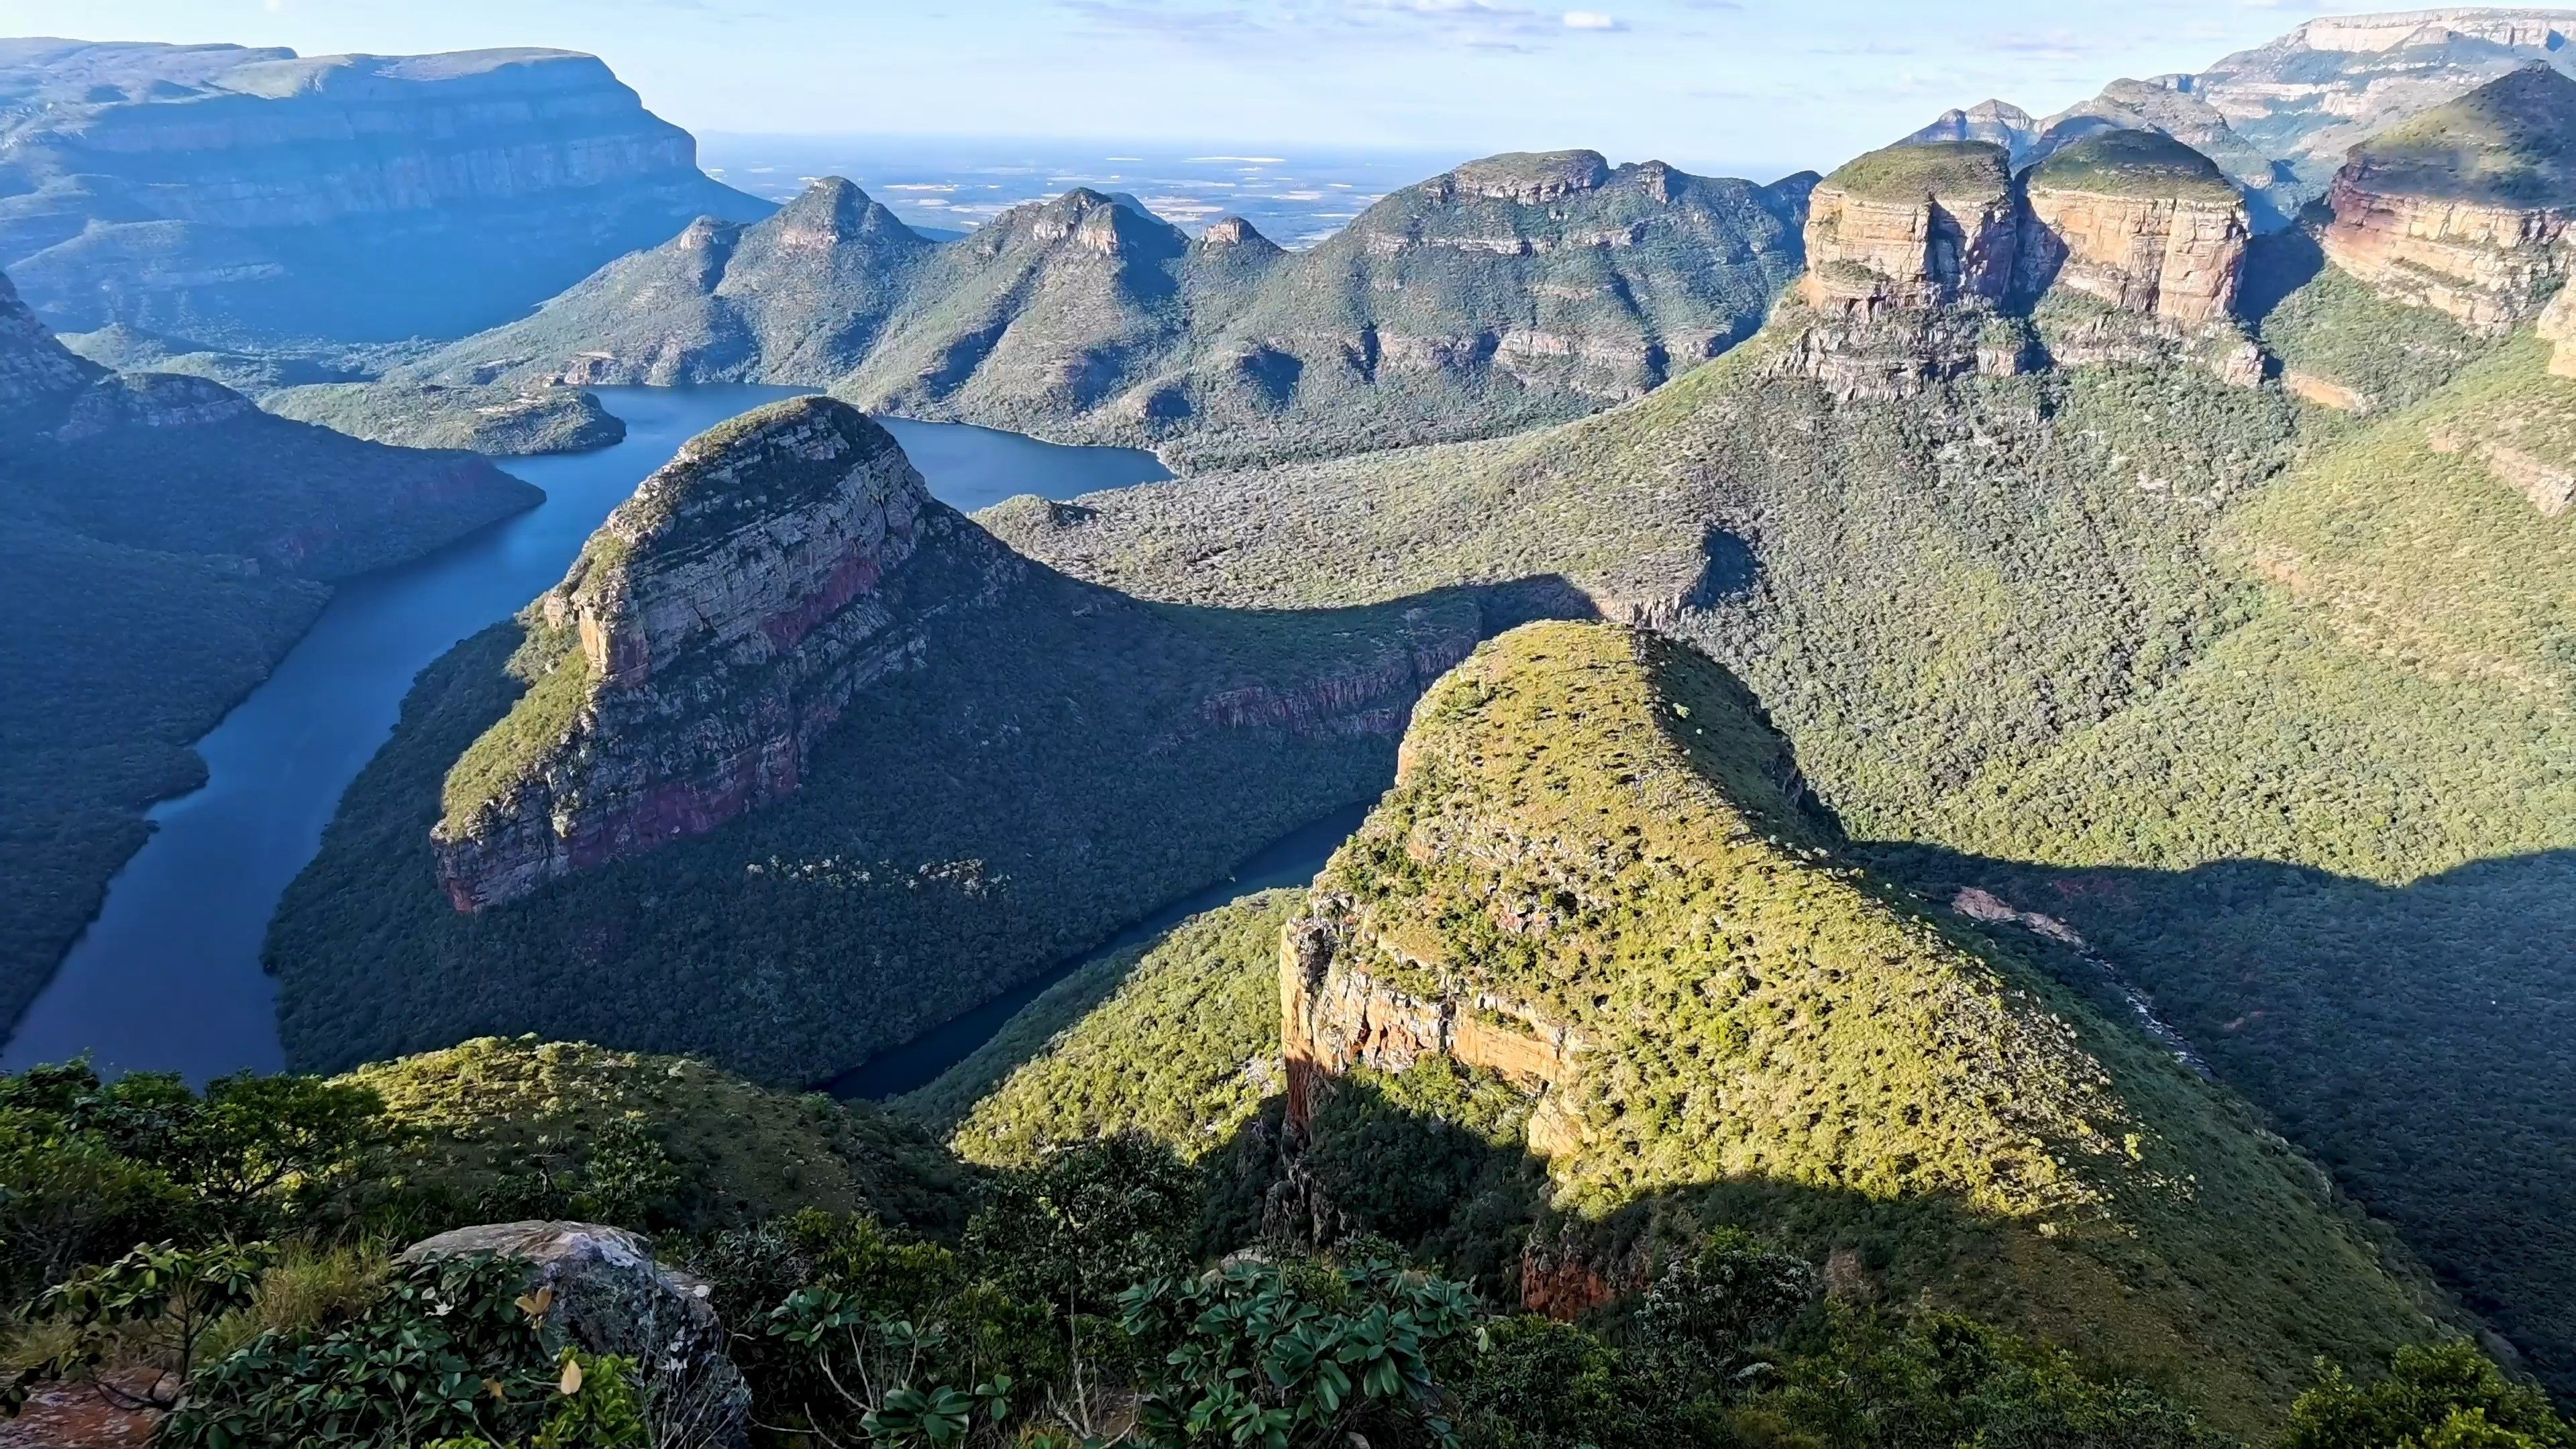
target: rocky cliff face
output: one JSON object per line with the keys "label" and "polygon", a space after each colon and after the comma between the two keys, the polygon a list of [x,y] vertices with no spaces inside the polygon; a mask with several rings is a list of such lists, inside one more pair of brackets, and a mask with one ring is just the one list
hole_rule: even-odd
{"label": "rocky cliff face", "polygon": [[748,381],[824,387],[862,362],[933,246],[847,180],[823,177],[769,219],[747,226],[703,216],[658,246],[617,259],[527,318],[470,338],[398,372],[398,377],[464,384],[672,385]]}
{"label": "rocky cliff face", "polygon": [[2474,331],[2497,335],[2536,315],[2550,286],[2565,274],[2561,243],[2575,214],[2557,208],[2522,208],[2375,190],[2369,177],[2348,172],[2336,178],[2328,195],[2335,220],[2321,235],[2328,259],[2393,301],[2443,311]]}
{"label": "rocky cliff face", "polygon": [[2054,271],[2048,284],[2097,299],[2123,311],[2195,329],[2230,316],[2242,273],[2248,231],[2243,203],[2232,195],[2219,202],[2050,188],[2035,180],[2029,191],[2029,257],[2037,268]]}
{"label": "rocky cliff face", "polygon": [[2566,10],[2457,7],[2318,18],[2265,46],[2226,57],[2198,75],[2166,77],[2167,84],[2208,104],[2240,136],[2283,161],[2292,204],[2319,195],[2354,143],[2534,62],[2566,67],[2572,16]]}
{"label": "rocky cliff face", "polygon": [[920,645],[898,584],[921,549],[980,555],[983,594],[944,599],[950,609],[989,604],[1015,574],[1015,560],[935,500],[890,436],[843,403],[808,397],[757,411],[696,439],[604,523],[565,579],[530,611],[544,657],[520,706],[455,764],[436,840],[441,878],[459,911],[510,902],[555,877],[704,832],[798,787],[811,745],[868,682],[907,664]]}
{"label": "rocky cliff face", "polygon": [[1800,306],[1781,318],[1792,339],[1775,364],[1791,373],[1816,378],[1841,397],[1895,397],[1951,377],[2022,370],[2026,344],[1998,314],[2013,285],[2019,224],[2006,151],[1991,143],[1968,141],[1899,145],[1856,159],[1817,185],[1804,232],[1809,271],[1796,294]]}
{"label": "rocky cliff face", "polygon": [[12,41],[0,64],[0,254],[41,314],[78,331],[118,322],[215,339],[333,337],[354,340],[460,334],[524,309],[612,255],[659,241],[699,212],[749,220],[769,208],[700,174],[690,136],[652,115],[596,58],[559,51],[510,50],[407,57],[299,57],[289,50]]}
{"label": "rocky cliff face", "polygon": [[2014,277],[2016,218],[2006,152],[1990,143],[1970,141],[1891,147],[1851,162],[1820,183],[1812,194],[1805,233],[1809,264],[1803,299],[1819,311],[1868,317],[1971,300],[2002,303]]}
{"label": "rocky cliff face", "polygon": [[[2212,162],[2160,133],[2115,129],[2060,148],[2017,180],[2006,171],[2007,152],[1995,142],[1912,140],[1858,159],[1816,188],[1807,231],[1810,265],[1777,367],[1822,381],[1840,396],[1892,397],[1950,376],[2019,372],[2044,350],[2061,364],[2153,360],[2184,351],[2200,356],[2233,382],[2259,381],[2261,355],[2231,316],[2250,234],[2245,201]],[[2040,307],[2037,339],[2019,318]],[[2066,298],[2090,305],[2070,314]]]}
{"label": "rocky cliff face", "polygon": [[2354,149],[2327,194],[2334,218],[2320,238],[2328,260],[2392,301],[2440,310],[2473,330],[2497,336],[2534,317],[2567,269],[2568,232],[2576,217],[2576,81],[2545,65],[2523,68],[2396,126]]}

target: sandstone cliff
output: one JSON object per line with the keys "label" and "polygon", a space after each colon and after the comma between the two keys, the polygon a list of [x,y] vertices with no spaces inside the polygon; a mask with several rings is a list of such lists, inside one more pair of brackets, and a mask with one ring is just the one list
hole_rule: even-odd
{"label": "sandstone cliff", "polygon": [[1820,183],[1812,194],[1806,231],[1808,270],[1803,299],[1821,311],[1866,317],[1969,300],[2002,303],[2014,277],[2016,215],[2007,154],[1990,143],[1970,141],[1890,147],[1848,163]]}
{"label": "sandstone cliff", "polygon": [[530,611],[540,657],[526,665],[532,685],[513,713],[458,760],[448,779],[446,813],[436,832],[441,877],[459,911],[514,901],[551,878],[707,831],[799,786],[806,754],[861,687],[909,662],[920,644],[899,583],[921,548],[982,554],[983,594],[942,600],[951,609],[989,603],[1015,572],[1012,558],[935,500],[890,436],[843,403],[809,397],[762,408],[694,440],[601,526],[567,576]]}
{"label": "sandstone cliff", "polygon": [[2018,372],[2026,366],[2027,337],[2000,313],[2015,280],[2019,223],[2006,151],[1988,142],[1901,144],[1855,159],[1817,185],[1804,232],[1809,271],[1777,323],[1789,338],[1775,366],[1821,381],[1839,397],[1896,397],[1956,376]]}
{"label": "sandstone cliff", "polygon": [[2115,130],[2054,153],[2024,178],[2028,211],[2020,260],[2032,291],[2061,287],[2129,312],[2193,330],[2226,320],[2233,312],[2249,234],[2245,201],[2210,160],[2161,134]]}
{"label": "sandstone cliff", "polygon": [[2497,336],[2534,317],[2567,270],[2568,232],[2576,205],[2576,81],[2546,66],[2530,66],[2398,125],[2355,148],[2328,191],[2333,220],[2320,237],[2328,260],[2394,302],[2443,311],[2474,331]]}
{"label": "sandstone cliff", "polygon": [[1807,229],[1809,273],[1778,325],[1785,338],[1773,366],[1822,381],[1840,397],[1896,397],[1949,377],[2020,372],[2043,358],[2062,364],[2158,361],[2178,354],[2194,356],[2232,382],[2249,385],[2262,377],[2262,355],[2232,315],[2250,234],[2244,198],[2210,159],[2158,132],[2110,129],[2058,148],[2016,179],[2006,169],[2007,151],[1997,142],[1913,139],[1857,159],[1816,188]]}
{"label": "sandstone cliff", "polygon": [[714,183],[695,167],[693,138],[651,114],[596,58],[559,51],[507,50],[406,57],[300,57],[283,49],[21,41],[0,52],[0,253],[39,312],[73,331],[119,322],[219,340],[318,337],[369,340],[461,334],[514,315],[616,254],[659,241],[700,212],[747,220],[767,213],[767,204]]}

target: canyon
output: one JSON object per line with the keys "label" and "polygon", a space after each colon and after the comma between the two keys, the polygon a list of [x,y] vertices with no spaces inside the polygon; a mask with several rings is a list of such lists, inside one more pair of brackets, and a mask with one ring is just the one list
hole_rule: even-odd
{"label": "canyon", "polygon": [[461,334],[502,321],[627,250],[659,243],[700,213],[749,222],[771,209],[698,171],[693,137],[657,117],[594,56],[526,48],[423,56],[302,56],[280,48],[26,40],[0,43],[0,258],[37,311],[62,330],[87,331],[116,323],[217,342],[372,341]]}
{"label": "canyon", "polygon": [[[870,680],[905,665],[923,641],[901,612],[902,577],[917,549],[976,550],[981,535],[936,501],[891,437],[847,405],[814,397],[770,405],[693,441],[612,514],[561,583],[533,606],[540,635],[556,652],[527,666],[532,687],[515,711],[455,764],[437,837],[440,878],[458,910],[473,911],[518,899],[554,877],[705,832],[798,786],[811,744]],[[1012,580],[1007,554],[986,542],[975,562],[984,588],[940,601],[949,609],[985,606]]]}

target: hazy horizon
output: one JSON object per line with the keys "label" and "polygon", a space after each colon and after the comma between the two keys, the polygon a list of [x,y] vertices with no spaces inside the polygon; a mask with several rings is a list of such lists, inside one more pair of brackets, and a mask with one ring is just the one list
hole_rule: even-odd
{"label": "hazy horizon", "polygon": [[700,135],[818,140],[891,137],[1141,147],[1451,154],[1589,147],[1620,161],[1659,159],[1695,172],[1769,179],[1803,168],[1823,169],[1919,127],[1944,110],[1997,96],[2042,115],[2087,98],[2112,79],[2195,69],[2278,36],[2316,14],[2367,9],[2290,0],[2172,0],[2156,5],[1999,0],[1970,14],[1877,0],[1822,0],[1795,6],[1748,0],[1587,0],[1580,6],[1496,0],[989,0],[979,6],[837,6],[814,0],[456,0],[430,8],[399,0],[86,0],[75,13],[59,0],[0,0],[0,32],[291,47],[306,54],[548,46],[598,53],[658,113]]}

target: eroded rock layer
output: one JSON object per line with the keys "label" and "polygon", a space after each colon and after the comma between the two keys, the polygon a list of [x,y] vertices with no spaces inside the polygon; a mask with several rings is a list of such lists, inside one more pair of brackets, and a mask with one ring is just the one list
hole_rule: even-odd
{"label": "eroded rock layer", "polygon": [[2356,146],[2327,193],[2334,218],[2320,238],[2328,260],[2394,302],[2441,311],[2474,331],[2499,336],[2536,315],[2568,270],[2568,232],[2576,217],[2576,176],[2567,165],[2576,136],[2576,82],[2544,65],[2507,75]]}
{"label": "eroded rock layer", "polygon": [[991,601],[1015,573],[1016,560],[935,500],[892,438],[844,403],[805,397],[758,410],[694,440],[608,518],[566,577],[529,611],[528,694],[452,770],[437,840],[440,875],[457,909],[473,911],[521,897],[549,879],[713,829],[748,809],[799,788],[806,751],[866,682],[905,665],[920,646],[895,582],[923,547],[976,557],[985,589],[947,602],[958,608]]}

